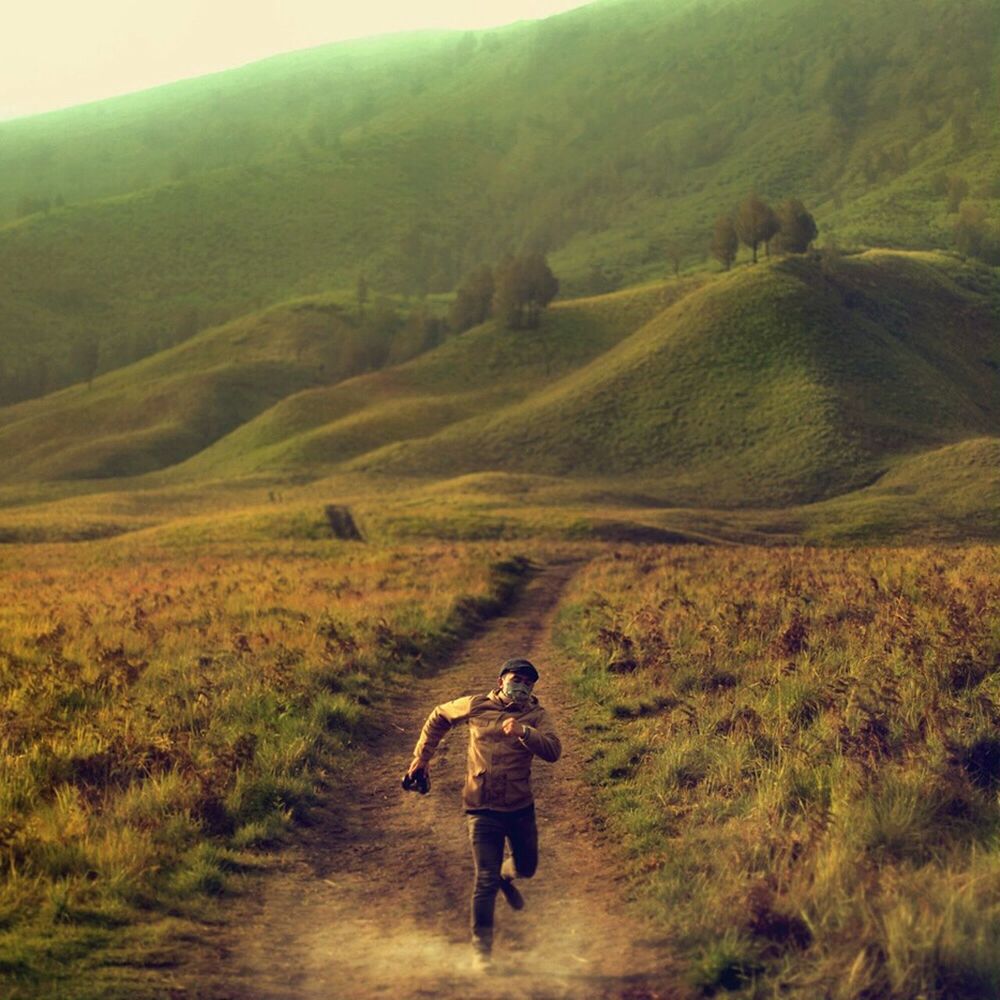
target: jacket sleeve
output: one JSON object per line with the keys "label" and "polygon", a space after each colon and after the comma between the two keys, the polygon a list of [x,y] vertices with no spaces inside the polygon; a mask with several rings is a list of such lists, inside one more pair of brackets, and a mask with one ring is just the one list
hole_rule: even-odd
{"label": "jacket sleeve", "polygon": [[519,739],[532,753],[549,762],[555,762],[561,755],[561,742],[552,725],[548,720],[547,715],[543,713],[536,726],[524,725],[525,733]]}
{"label": "jacket sleeve", "polygon": [[471,712],[472,696],[466,696],[436,706],[427,718],[413,752],[414,761],[424,765],[429,762],[442,738],[453,725],[467,720]]}

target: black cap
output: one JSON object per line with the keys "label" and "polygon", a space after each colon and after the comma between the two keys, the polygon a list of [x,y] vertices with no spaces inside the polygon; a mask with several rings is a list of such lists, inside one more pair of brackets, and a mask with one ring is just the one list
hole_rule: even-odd
{"label": "black cap", "polygon": [[539,676],[538,672],[532,663],[526,659],[520,658],[514,658],[506,661],[501,668],[500,673],[501,678],[506,673],[522,674],[530,679],[532,683],[536,682]]}

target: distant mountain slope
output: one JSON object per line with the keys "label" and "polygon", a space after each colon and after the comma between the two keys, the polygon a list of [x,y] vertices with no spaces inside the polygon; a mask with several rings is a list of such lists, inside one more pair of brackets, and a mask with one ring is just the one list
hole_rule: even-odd
{"label": "distant mountain slope", "polygon": [[950,175],[962,176],[970,196],[996,216],[1000,198],[995,168],[998,23],[991,0],[843,0],[835,5],[809,0],[672,3],[659,0],[604,1],[545,21],[478,33],[433,33],[331,46],[83,108],[0,124],[0,204],[9,222],[0,229],[0,392],[9,400],[50,390],[81,377],[71,344],[87,337],[100,339],[100,371],[110,370],[199,329],[288,298],[352,286],[363,269],[376,289],[413,292],[450,289],[466,268],[525,243],[547,248],[567,294],[598,291],[663,274],[671,246],[685,265],[702,262],[712,219],[755,187],[768,199],[802,196],[816,212],[824,235],[871,245],[945,247],[954,219],[945,189]]}
{"label": "distant mountain slope", "polygon": [[0,476],[7,482],[132,476],[178,463],[292,392],[317,383],[334,382],[363,370],[362,353],[358,350],[359,330],[336,306],[305,302],[252,315],[195,337],[179,346],[96,379],[91,386],[81,384],[40,399],[0,410]]}
{"label": "distant mountain slope", "polygon": [[494,412],[545,388],[560,377],[599,356],[644,324],[651,317],[701,284],[695,279],[648,286],[600,297],[560,303],[546,316],[543,331],[506,331],[492,320],[403,365],[334,385],[295,393],[170,473],[171,477],[242,474],[263,469],[301,472],[332,468],[382,446],[427,435],[480,414]]}

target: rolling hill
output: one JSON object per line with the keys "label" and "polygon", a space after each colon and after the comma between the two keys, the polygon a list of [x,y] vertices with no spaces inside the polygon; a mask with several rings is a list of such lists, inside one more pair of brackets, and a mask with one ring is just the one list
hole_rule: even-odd
{"label": "rolling hill", "polygon": [[731,506],[777,504],[814,500],[870,482],[892,457],[1000,430],[1000,347],[996,335],[999,282],[990,269],[968,271],[941,255],[878,251],[824,263],[823,258],[789,258],[720,278],[689,294],[601,357],[525,400],[414,442],[396,443],[351,465],[380,472],[434,474],[497,468],[554,475],[612,475],[656,480],[675,502]]}
{"label": "rolling hill", "polygon": [[[1000,274],[948,254],[881,250],[852,255],[779,256],[723,274],[676,279],[554,305],[538,330],[506,331],[492,320],[402,363],[354,374],[358,331],[349,309],[324,300],[302,300],[207,331],[184,344],[84,385],[0,411],[0,471],[11,489],[20,482],[27,498],[38,480],[63,481],[70,492],[104,492],[108,518],[83,498],[52,502],[83,535],[153,525],[177,513],[174,497],[233,484],[230,507],[243,485],[261,501],[264,484],[293,489],[300,500],[274,512],[271,531],[316,531],[323,491],[349,495],[375,522],[417,525],[412,506],[452,511],[447,531],[517,531],[512,525],[550,521],[550,530],[604,531],[604,521],[712,537],[849,539],[902,531],[909,517],[931,535],[961,523],[979,537],[999,528],[990,512],[998,488],[991,460],[1000,439]],[[33,504],[14,498],[6,522]],[[142,516],[141,495],[156,498]]]}
{"label": "rolling hill", "polygon": [[305,300],[249,315],[196,336],[178,346],[97,378],[46,396],[0,410],[0,445],[6,457],[0,460],[0,473],[7,482],[132,476],[178,463],[294,392],[319,383],[338,380],[365,369],[364,331],[342,306],[327,300]]}
{"label": "rolling hill", "polygon": [[[907,524],[933,538],[997,533],[994,458],[1000,434],[1000,277],[992,266],[950,251],[959,208],[995,227],[1000,191],[996,165],[997,23],[988,0],[848,0],[834,8],[814,0],[601,0],[557,17],[479,33],[434,32],[364,40],[284,55],[229,72],[0,126],[0,538],[85,537],[161,527],[179,517],[195,537],[239,522],[266,533],[322,533],[320,497],[349,496],[376,531],[472,536],[543,530],[596,536],[848,540],[905,536]],[[545,250],[562,285],[539,330],[507,331],[495,320],[444,338],[439,319],[458,280],[472,267],[523,246]],[[704,263],[712,221],[753,190],[773,201],[797,195],[816,213],[824,249],[720,270]],[[355,294],[360,274],[372,292],[366,307]]]}

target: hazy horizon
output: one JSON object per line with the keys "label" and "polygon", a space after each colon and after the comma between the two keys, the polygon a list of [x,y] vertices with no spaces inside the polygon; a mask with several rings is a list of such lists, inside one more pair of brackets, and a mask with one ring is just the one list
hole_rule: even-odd
{"label": "hazy horizon", "polygon": [[[216,0],[208,6],[195,0],[178,0],[173,5],[136,3],[132,0],[95,0],[94,4],[83,6],[43,3],[17,10],[0,46],[0,121],[25,117],[101,100],[244,65],[270,56],[329,43],[398,32],[439,29],[480,30],[528,19],[538,19],[586,5],[593,0],[514,0],[469,4],[454,0],[432,0],[417,7],[394,0],[372,0],[361,9],[343,10],[317,0],[244,0]],[[37,38],[37,46],[24,42]]]}

